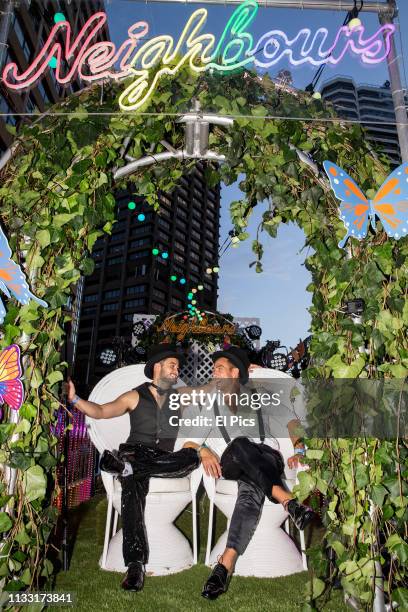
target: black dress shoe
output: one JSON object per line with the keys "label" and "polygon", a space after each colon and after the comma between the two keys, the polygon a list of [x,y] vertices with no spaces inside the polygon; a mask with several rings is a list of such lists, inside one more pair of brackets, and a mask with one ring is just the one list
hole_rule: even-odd
{"label": "black dress shoe", "polygon": [[125,463],[117,457],[117,452],[113,451],[105,450],[102,455],[100,461],[100,469],[115,475],[121,475],[125,467]]}
{"label": "black dress shoe", "polygon": [[121,585],[124,590],[132,591],[137,592],[142,590],[144,585],[145,569],[143,564],[139,562],[134,562],[129,564],[126,576],[124,578]]}
{"label": "black dress shoe", "polygon": [[226,567],[220,563],[217,563],[208,579],[203,588],[202,593],[202,597],[213,600],[228,590],[229,583],[231,578],[228,574],[228,571]]}
{"label": "black dress shoe", "polygon": [[315,514],[311,508],[299,503],[297,500],[293,499],[288,502],[287,506],[287,510],[291,518],[295,525],[299,530],[303,530],[315,517]]}

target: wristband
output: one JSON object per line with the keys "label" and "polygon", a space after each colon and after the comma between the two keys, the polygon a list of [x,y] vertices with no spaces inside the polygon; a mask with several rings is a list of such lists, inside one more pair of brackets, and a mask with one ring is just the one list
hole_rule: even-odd
{"label": "wristband", "polygon": [[201,444],[197,449],[196,448],[198,456],[200,457],[200,453],[201,449],[206,448],[208,448],[206,444],[205,443]]}
{"label": "wristband", "polygon": [[77,402],[81,399],[78,395],[75,394],[75,395],[72,401],[68,402],[73,406],[75,406]]}
{"label": "wristband", "polygon": [[306,453],[306,449],[304,448],[296,448],[295,451],[295,455],[303,455],[303,457]]}

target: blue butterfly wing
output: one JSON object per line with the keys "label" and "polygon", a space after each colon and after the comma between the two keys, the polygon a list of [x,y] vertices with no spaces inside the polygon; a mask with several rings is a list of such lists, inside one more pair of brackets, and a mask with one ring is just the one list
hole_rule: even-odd
{"label": "blue butterfly wing", "polygon": [[6,310],[3,303],[1,299],[0,300],[0,326],[4,321],[4,319],[6,314]]}
{"label": "blue butterfly wing", "polygon": [[339,244],[340,249],[344,247],[346,242],[349,237],[353,237],[362,240],[366,236],[370,217],[370,203],[356,183],[344,170],[335,164],[329,161],[325,161],[323,165],[330,182],[331,187],[336,197],[341,201],[340,210],[340,216],[348,233]]}
{"label": "blue butterfly wing", "polygon": [[372,201],[371,205],[373,213],[379,217],[384,228],[388,236],[398,240],[408,235],[408,161],[397,168],[388,176]]}
{"label": "blue butterfly wing", "polygon": [[7,258],[7,259],[11,258],[12,253],[8,243],[8,241],[0,226],[0,257],[3,258]]}
{"label": "blue butterfly wing", "polygon": [[[32,294],[25,277],[19,265],[10,259],[4,257],[3,251],[0,251],[0,289],[5,285],[7,289],[20,303],[24,305],[28,303],[30,299],[33,299],[43,306],[48,307],[47,303]],[[8,291],[4,291],[7,296]]]}

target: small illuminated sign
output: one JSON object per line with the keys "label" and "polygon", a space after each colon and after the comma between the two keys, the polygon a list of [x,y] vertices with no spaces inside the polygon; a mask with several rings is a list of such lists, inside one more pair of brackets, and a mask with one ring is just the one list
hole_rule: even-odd
{"label": "small illuminated sign", "polygon": [[[55,66],[55,77],[58,84],[67,85],[79,76],[86,84],[107,79],[120,80],[133,77],[132,81],[121,94],[119,100],[120,109],[127,111],[137,110],[149,100],[162,76],[166,74],[175,76],[183,66],[189,66],[193,72],[198,73],[210,70],[221,73],[228,73],[239,68],[270,68],[286,58],[294,66],[306,65],[319,66],[323,64],[337,65],[348,54],[359,57],[363,64],[374,65],[381,63],[390,52],[391,37],[395,31],[395,26],[391,24],[382,25],[373,35],[366,37],[364,25],[356,27],[342,26],[333,38],[325,27],[313,31],[309,28],[303,28],[292,38],[280,30],[271,30],[255,41],[252,34],[248,31],[257,14],[259,4],[254,0],[247,0],[236,8],[219,38],[210,33],[203,32],[209,12],[203,7],[194,11],[187,21],[177,41],[172,36],[164,34],[143,42],[149,31],[149,24],[143,20],[129,26],[127,39],[118,47],[111,41],[93,42],[96,36],[104,27],[107,21],[106,13],[99,12],[90,17],[74,40],[69,21],[56,21],[41,51],[25,71],[20,73],[17,64],[12,62],[3,67],[3,85],[12,90],[22,90],[34,85],[51,66]],[[57,41],[62,37],[63,44]]]}

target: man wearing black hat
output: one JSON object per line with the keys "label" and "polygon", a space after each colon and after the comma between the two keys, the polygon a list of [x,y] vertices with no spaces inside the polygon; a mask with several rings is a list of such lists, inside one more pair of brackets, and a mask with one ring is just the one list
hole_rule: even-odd
{"label": "man wearing black hat", "polygon": [[151,347],[143,374],[153,382],[146,382],[134,389],[121,395],[114,401],[104,404],[99,404],[81,399],[75,393],[75,387],[72,381],[68,382],[67,397],[69,402],[82,412],[93,418],[113,418],[128,412],[130,419],[130,434],[126,442],[120,445],[118,452],[105,451],[101,458],[100,469],[119,476],[122,487],[122,500],[123,555],[128,571],[121,585],[126,590],[141,591],[144,585],[145,565],[148,560],[149,550],[144,520],[145,503],[149,488],[149,477],[185,477],[200,464],[199,452],[191,447],[172,452],[179,428],[169,425],[169,416],[177,415],[176,411],[169,409],[169,395],[177,381],[182,357],[176,347],[169,344],[162,344]]}
{"label": "man wearing black hat", "polygon": [[[270,441],[275,437],[267,428],[267,420],[263,418],[261,410],[256,411],[257,419],[247,419],[256,425],[249,432],[236,423],[242,410],[242,399],[248,391],[243,387],[248,381],[249,360],[245,351],[238,347],[231,346],[224,350],[215,352],[211,357],[214,363],[213,373],[218,395],[220,390],[227,399],[225,405],[219,405],[216,396],[211,403],[215,419],[212,420],[206,431],[201,430],[199,439],[194,436],[184,445],[202,449],[200,455],[206,473],[217,478],[221,476],[238,481],[238,496],[229,529],[226,548],[203,588],[202,595],[208,599],[215,599],[227,590],[238,555],[243,554],[250,541],[260,517],[265,497],[276,503],[281,503],[299,529],[303,529],[314,517],[313,510],[297,502],[285,488],[282,479],[285,465],[280,452],[264,443],[265,437]],[[291,435],[290,422],[285,421],[291,438],[295,446],[298,440],[295,435]]]}

